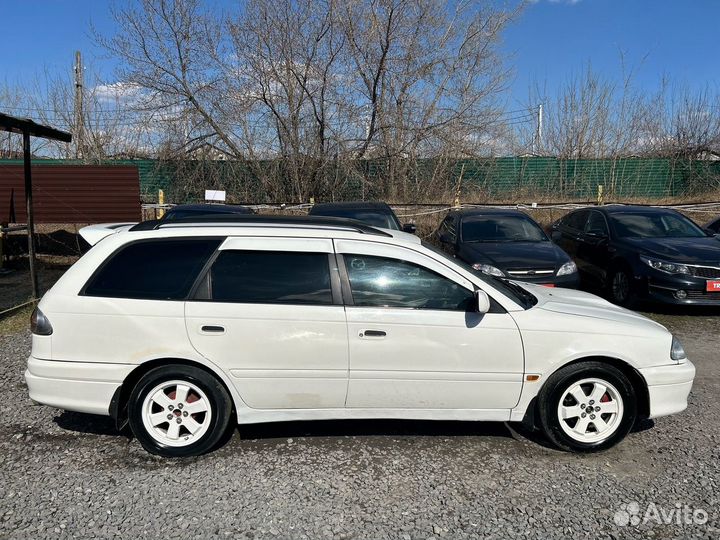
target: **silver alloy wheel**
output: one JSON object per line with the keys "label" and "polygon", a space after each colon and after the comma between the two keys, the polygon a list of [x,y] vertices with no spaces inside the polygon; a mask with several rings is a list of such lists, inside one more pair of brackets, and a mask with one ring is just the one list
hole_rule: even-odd
{"label": "silver alloy wheel", "polygon": [[190,445],[203,437],[209,428],[212,418],[212,413],[209,401],[205,393],[194,384],[181,380],[172,380],[163,382],[151,390],[144,399],[142,407],[142,418],[143,424],[148,434],[159,443],[166,446],[179,447]]}
{"label": "silver alloy wheel", "polygon": [[625,301],[628,298],[630,290],[630,281],[626,273],[621,270],[619,270],[613,274],[612,287],[613,298],[621,302]]}
{"label": "silver alloy wheel", "polygon": [[564,391],[560,400],[557,411],[560,426],[567,435],[574,440],[583,443],[597,443],[608,439],[620,426],[623,416],[623,402],[619,392],[613,385],[606,381],[598,378],[588,378],[575,382]]}

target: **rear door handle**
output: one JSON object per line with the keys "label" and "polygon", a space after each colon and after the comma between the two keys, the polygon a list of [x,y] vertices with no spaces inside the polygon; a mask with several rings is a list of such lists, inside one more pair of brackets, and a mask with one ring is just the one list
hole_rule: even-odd
{"label": "rear door handle", "polygon": [[215,334],[221,334],[225,332],[225,328],[223,326],[213,325],[204,325],[200,328],[202,333]]}
{"label": "rear door handle", "polygon": [[362,337],[371,338],[382,338],[386,336],[387,335],[385,331],[379,330],[364,330],[359,333],[359,337],[364,338]]}

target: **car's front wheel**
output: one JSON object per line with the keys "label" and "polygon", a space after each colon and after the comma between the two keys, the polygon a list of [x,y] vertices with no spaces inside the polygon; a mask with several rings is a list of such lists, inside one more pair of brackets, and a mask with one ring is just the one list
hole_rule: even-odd
{"label": "car's front wheel", "polygon": [[223,385],[214,376],[199,368],[183,365],[169,365],[152,369],[139,380],[130,395],[128,406],[128,420],[133,433],[147,451],[167,457],[182,457],[200,455],[213,449],[227,431],[232,412],[231,399]]}
{"label": "car's front wheel", "polygon": [[637,411],[636,397],[632,384],[622,372],[613,366],[600,362],[592,361],[567,366],[554,374],[541,391],[538,402],[541,424],[548,439],[557,446],[565,450],[584,452],[604,450],[616,444],[626,436],[635,422]]}

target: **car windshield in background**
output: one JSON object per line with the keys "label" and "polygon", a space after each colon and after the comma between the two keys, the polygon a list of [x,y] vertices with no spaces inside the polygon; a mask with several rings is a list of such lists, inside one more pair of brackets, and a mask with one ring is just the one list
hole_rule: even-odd
{"label": "car windshield in background", "polygon": [[371,226],[395,230],[400,230],[399,222],[398,224],[393,216],[385,213],[366,210],[342,209],[333,209],[332,212],[314,212],[310,215],[323,216],[345,218],[357,220]]}
{"label": "car windshield in background", "polygon": [[496,278],[483,273],[458,258],[449,256],[448,254],[428,242],[422,241],[421,244],[428,249],[439,255],[443,258],[477,276],[483,281],[487,283],[514,301],[525,309],[529,309],[537,304],[537,298],[521,286],[505,278]]}
{"label": "car windshield in background", "polygon": [[612,213],[611,217],[615,230],[620,237],[650,238],[687,238],[706,237],[706,233],[691,221],[683,216],[667,213],[650,214],[646,213]]}
{"label": "car windshield in background", "polygon": [[473,216],[462,219],[461,238],[463,242],[534,242],[547,241],[548,239],[544,232],[534,222],[519,216]]}

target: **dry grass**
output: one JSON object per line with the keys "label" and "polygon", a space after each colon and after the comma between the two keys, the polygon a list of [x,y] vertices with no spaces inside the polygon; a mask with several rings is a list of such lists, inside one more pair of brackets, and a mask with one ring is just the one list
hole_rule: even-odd
{"label": "dry grass", "polygon": [[27,329],[29,329],[29,320],[34,306],[29,306],[22,309],[3,319],[0,319],[0,336],[5,336],[15,334]]}

